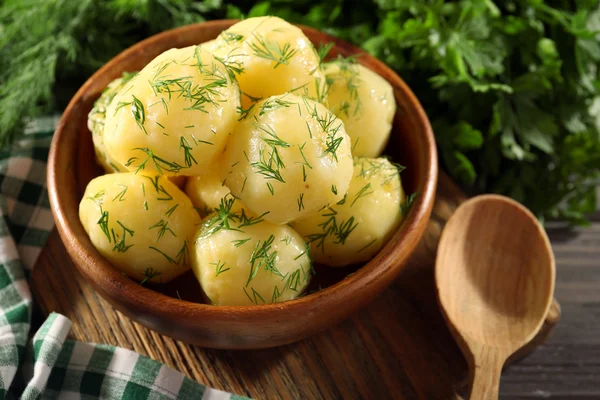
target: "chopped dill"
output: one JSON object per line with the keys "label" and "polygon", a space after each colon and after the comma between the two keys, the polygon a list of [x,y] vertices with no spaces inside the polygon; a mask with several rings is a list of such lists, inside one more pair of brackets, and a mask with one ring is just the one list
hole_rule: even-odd
{"label": "chopped dill", "polygon": [[[123,253],[133,246],[133,244],[127,245],[125,244],[127,233],[132,237],[134,236],[134,231],[124,226],[121,222],[117,220],[117,224],[122,228],[122,233],[120,236],[115,234],[114,229],[111,229],[112,237],[115,245],[112,250]],[[116,239],[120,237],[119,241]]]}
{"label": "chopped dill", "polygon": [[287,108],[296,103],[285,100],[286,95],[279,97],[271,98],[266,100],[261,107],[259,114],[260,117],[266,113],[274,111],[283,108]]}
{"label": "chopped dill", "polygon": [[151,182],[155,190],[158,195],[162,195],[164,197],[157,197],[157,200],[164,201],[168,201],[173,200],[173,198],[164,188],[164,186],[159,184],[158,179],[159,181],[159,176],[156,176],[153,178],[149,176],[144,176],[144,177],[149,179]]}
{"label": "chopped dill", "polygon": [[128,186],[124,185],[118,185],[118,186],[123,188],[123,190],[116,195],[112,200],[114,202],[118,199],[119,203],[120,202],[125,200],[124,197],[128,189]]}
{"label": "chopped dill", "polygon": [[191,153],[192,148],[189,144],[187,140],[182,136],[180,140],[180,147],[184,152],[184,163],[187,168],[191,167],[193,163],[197,165],[197,161],[196,160]]}
{"label": "chopped dill", "polygon": [[152,279],[162,274],[161,273],[161,272],[152,268],[146,268],[144,272],[144,278],[140,283],[140,285],[143,285]]}
{"label": "chopped dill", "polygon": [[297,201],[298,207],[298,211],[300,211],[305,208],[303,202],[304,193],[301,193]]}
{"label": "chopped dill", "polygon": [[172,229],[168,227],[169,222],[162,219],[161,219],[149,228],[149,230],[156,228],[160,228],[157,234],[156,242],[158,243],[158,242],[164,235],[167,232],[171,233],[172,236],[177,237],[177,236]]}
{"label": "chopped dill", "polygon": [[231,269],[229,268],[222,269],[225,266],[226,262],[222,262],[219,260],[216,262],[212,262],[209,264],[215,266],[215,276],[217,277],[222,273],[227,271]]}
{"label": "chopped dill", "polygon": [[247,239],[243,239],[233,240],[232,242],[236,248],[241,246],[247,242],[251,240],[251,238],[245,238]]}
{"label": "chopped dill", "polygon": [[278,41],[274,41],[257,34],[253,34],[254,39],[249,45],[255,56],[269,60],[270,60],[276,63],[274,67],[275,68],[282,64],[287,65],[292,58],[299,52],[296,48],[292,49],[290,43],[286,43],[282,46]]}
{"label": "chopped dill", "polygon": [[355,203],[356,201],[363,197],[374,193],[374,192],[371,186],[371,183],[369,182],[358,191],[355,196],[354,199],[351,204],[351,208]]}
{"label": "chopped dill", "polygon": [[173,207],[166,211],[164,215],[167,217],[170,217],[177,208],[179,205],[180,204],[175,204]]}
{"label": "chopped dill", "polygon": [[104,189],[103,189],[91,196],[89,196],[86,198],[94,202],[96,205],[101,206],[103,203],[106,193]]}
{"label": "chopped dill", "polygon": [[[135,173],[137,173],[141,170],[145,170],[146,165],[151,159],[156,169],[159,174],[163,175],[163,169],[169,172],[176,173],[180,171],[183,167],[177,163],[168,161],[154,154],[153,151],[148,148],[135,148],[131,151],[141,151],[146,154],[146,159],[137,166]],[[136,157],[131,157],[124,166],[129,167],[139,159]]]}

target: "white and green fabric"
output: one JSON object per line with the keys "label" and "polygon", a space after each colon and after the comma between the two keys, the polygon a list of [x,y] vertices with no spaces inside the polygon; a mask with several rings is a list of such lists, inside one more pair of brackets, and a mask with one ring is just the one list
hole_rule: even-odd
{"label": "white and green fabric", "polygon": [[58,118],[52,117],[34,121],[19,140],[0,153],[0,261],[0,399],[120,399],[149,400],[172,399],[234,400],[246,398],[205,387],[169,367],[129,350],[106,345],[78,342],[66,339],[71,326],[70,320],[60,314],[52,313],[29,341],[32,309],[32,300],[27,281],[28,271],[32,269],[53,227],[53,222],[46,190],[46,163],[50,141]]}

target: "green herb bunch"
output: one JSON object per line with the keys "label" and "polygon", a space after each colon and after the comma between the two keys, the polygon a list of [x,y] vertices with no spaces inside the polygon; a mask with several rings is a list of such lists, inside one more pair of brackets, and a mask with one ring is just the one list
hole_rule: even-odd
{"label": "green herb bunch", "polygon": [[496,192],[508,195],[524,203],[541,218],[563,218],[575,223],[586,223],[585,215],[596,210],[596,186],[600,183],[600,7],[597,0],[471,0],[455,1],[433,0],[277,0],[259,2],[210,0],[201,1],[181,0],[37,0],[0,0],[0,140],[3,144],[18,130],[25,118],[62,103],[87,76],[119,51],[150,34],[179,25],[211,19],[277,15],[289,21],[313,26],[359,45],[394,68],[411,87],[421,101],[433,124],[443,165],[450,174],[474,192]]}

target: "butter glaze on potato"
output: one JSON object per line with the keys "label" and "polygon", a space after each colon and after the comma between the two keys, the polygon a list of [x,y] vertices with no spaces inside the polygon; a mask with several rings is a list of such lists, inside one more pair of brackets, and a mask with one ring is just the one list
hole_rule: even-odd
{"label": "butter glaze on potato", "polygon": [[353,156],[378,157],[382,152],[388,142],[396,109],[396,105],[392,87],[388,82],[376,73],[357,63],[347,60],[339,60],[324,64],[324,69],[328,84],[327,97],[329,109],[337,115],[344,123],[345,128],[352,141],[352,148]]}
{"label": "butter glaze on potato", "polygon": [[[188,178],[185,187],[185,192],[196,208],[203,216],[207,216],[220,206],[221,200],[230,194],[229,188],[223,184],[221,177],[220,163],[216,163],[207,167],[202,174],[194,176]],[[243,207],[242,203],[238,200],[233,205],[232,212],[240,212]]]}
{"label": "butter glaze on potato", "polygon": [[132,171],[148,171],[168,175],[195,175],[201,173],[204,167],[213,163],[223,150],[228,136],[238,118],[239,96],[239,88],[226,67],[209,52],[198,46],[168,50],[154,59],[120,90],[108,107],[104,137],[106,149],[114,159]]}
{"label": "butter glaze on potato", "polygon": [[405,202],[405,195],[401,184],[399,168],[384,158],[375,159],[360,157],[354,157],[354,173],[347,193],[342,200],[329,206],[313,216],[291,223],[295,230],[300,233],[311,247],[311,256],[315,262],[335,267],[355,264],[369,260],[380,250],[402,221],[402,208]]}
{"label": "butter glaze on potato", "polygon": [[192,268],[206,295],[214,305],[227,305],[231,306],[268,304],[290,300],[299,297],[306,288],[312,274],[312,266],[308,248],[300,235],[287,225],[277,225],[270,223],[251,213],[232,213],[231,209],[236,200],[228,196],[219,213],[210,215],[203,223],[197,234],[190,252]]}
{"label": "butter glaze on potato", "polygon": [[122,172],[126,172],[128,169],[116,160],[107,152],[104,140],[104,132],[107,109],[114,98],[123,87],[128,82],[138,73],[134,72],[132,73],[124,73],[122,77],[116,79],[109,84],[95,103],[88,116],[88,128],[92,134],[95,153],[97,163],[103,168],[106,173]]}
{"label": "butter glaze on potato", "polygon": [[254,101],[289,92],[310,97],[319,100],[324,100],[325,78],[320,68],[320,59],[313,45],[300,29],[277,17],[269,16],[246,19],[232,26],[219,35],[212,46],[213,53],[236,72],[237,80],[243,93],[242,102],[245,109],[249,108]]}
{"label": "butter glaze on potato", "polygon": [[309,99],[288,94],[271,97],[256,104],[249,113],[235,128],[229,140],[223,159],[224,182],[230,189],[232,194],[257,215],[265,214],[264,219],[274,223],[282,224],[313,214],[329,204],[341,200],[348,188],[353,170],[349,138],[346,134],[342,122],[321,104]]}
{"label": "butter glaze on potato", "polygon": [[79,206],[79,216],[83,226],[97,250],[116,268],[131,278],[142,282],[165,283],[189,270],[188,251],[193,236],[201,220],[188,197],[169,180],[161,176],[126,173],[101,175],[89,182]]}

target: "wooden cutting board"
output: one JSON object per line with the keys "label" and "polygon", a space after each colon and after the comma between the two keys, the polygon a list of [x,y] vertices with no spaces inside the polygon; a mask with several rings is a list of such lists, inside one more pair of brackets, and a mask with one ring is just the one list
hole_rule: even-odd
{"label": "wooden cutting board", "polygon": [[[71,318],[73,325],[70,336],[77,340],[109,344],[128,348],[162,362],[182,372],[193,379],[219,389],[260,399],[363,399],[415,398],[436,399],[455,398],[464,387],[467,373],[465,361],[447,329],[438,307],[433,278],[433,264],[438,240],[444,224],[465,197],[447,176],[441,175],[439,181],[438,192],[431,221],[419,248],[408,265],[395,283],[362,310],[349,319],[323,333],[294,344],[266,350],[234,351],[205,349],[170,339],[133,322],[115,310],[84,281],[69,258],[56,231],[51,236],[32,274],[32,293],[44,313],[57,312]],[[555,300],[539,335],[520,351],[512,361],[529,353],[542,343],[560,318],[560,306]]]}

